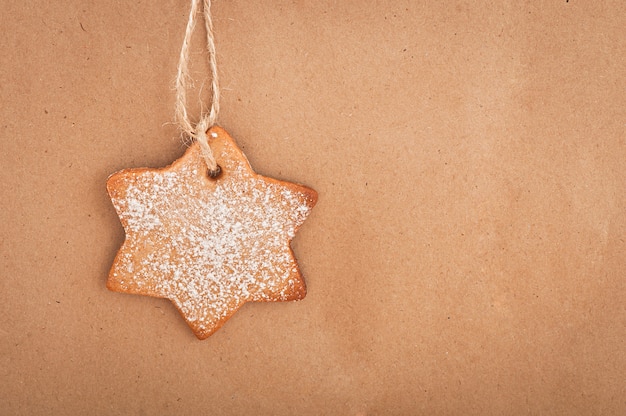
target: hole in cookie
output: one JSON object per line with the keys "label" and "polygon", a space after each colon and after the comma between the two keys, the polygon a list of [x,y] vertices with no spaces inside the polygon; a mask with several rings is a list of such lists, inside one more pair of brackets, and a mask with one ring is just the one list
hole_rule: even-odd
{"label": "hole in cookie", "polygon": [[210,178],[215,179],[216,179],[221,175],[222,171],[221,167],[218,165],[217,164],[215,169],[209,169],[207,170],[207,174]]}

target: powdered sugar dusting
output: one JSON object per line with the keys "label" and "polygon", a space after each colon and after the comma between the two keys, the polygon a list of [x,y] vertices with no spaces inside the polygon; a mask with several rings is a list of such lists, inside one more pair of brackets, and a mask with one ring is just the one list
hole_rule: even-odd
{"label": "powdered sugar dusting", "polygon": [[299,299],[304,293],[304,285],[288,244],[315,204],[314,192],[305,187],[291,186],[253,174],[245,158],[228,138],[218,137],[213,131],[214,147],[222,151],[217,156],[225,174],[216,181],[208,178],[196,144],[180,160],[165,170],[133,170],[121,172],[119,197],[111,197],[126,231],[126,239],[109,277],[124,291],[168,298],[177,306],[197,335],[208,336],[246,301]]}

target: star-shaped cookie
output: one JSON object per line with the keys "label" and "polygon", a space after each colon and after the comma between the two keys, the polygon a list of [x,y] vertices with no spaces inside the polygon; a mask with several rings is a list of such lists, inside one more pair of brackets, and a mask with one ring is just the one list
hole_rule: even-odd
{"label": "star-shaped cookie", "polygon": [[106,286],[114,291],[166,298],[173,302],[198,338],[204,339],[221,327],[246,301],[285,301],[302,299],[306,293],[306,287],[289,244],[317,201],[317,193],[308,187],[268,178],[255,173],[244,155],[229,135],[220,127],[212,127],[207,134],[212,151],[223,172],[216,180],[209,177],[197,143],[192,144],[183,156],[168,167],[161,169],[140,168],[123,170],[108,178],[107,189],[125,231],[126,238],[115,259]]}

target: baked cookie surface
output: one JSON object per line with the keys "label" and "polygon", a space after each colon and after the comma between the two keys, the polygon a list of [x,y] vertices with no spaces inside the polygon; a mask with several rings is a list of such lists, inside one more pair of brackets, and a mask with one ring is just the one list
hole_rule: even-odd
{"label": "baked cookie surface", "polygon": [[192,144],[183,156],[168,167],[160,169],[139,168],[122,170],[110,176],[107,182],[108,191],[126,234],[125,241],[116,256],[106,286],[114,291],[165,298],[173,302],[198,338],[204,339],[221,327],[246,301],[285,301],[302,299],[306,293],[306,286],[290,246],[291,241],[317,201],[317,192],[307,187],[258,175],[251,168],[246,158],[229,135],[220,127],[212,127],[208,133],[211,148],[223,172],[216,180],[209,177],[197,143]]}

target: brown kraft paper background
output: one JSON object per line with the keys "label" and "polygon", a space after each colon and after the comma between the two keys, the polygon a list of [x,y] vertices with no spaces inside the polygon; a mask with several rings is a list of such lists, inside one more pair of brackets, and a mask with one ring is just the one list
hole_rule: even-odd
{"label": "brown kraft paper background", "polygon": [[[198,341],[168,300],[108,292],[106,274],[125,235],[104,188],[108,175],[122,168],[166,166],[185,152],[173,121],[175,72],[190,2],[186,0],[142,1],[2,1],[0,49],[0,194],[0,415],[90,414],[107,415],[147,414],[400,415],[503,414],[626,415],[626,141],[626,11],[623,1],[259,1],[217,0],[213,7],[222,99],[219,122],[237,141],[258,173],[311,186],[319,192],[319,202],[292,243],[308,286],[308,297],[297,303],[246,304],[222,329],[205,341]],[[194,116],[209,86],[201,25],[196,31],[191,56],[195,88],[189,95]]]}

